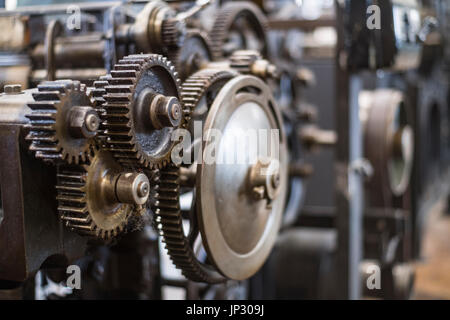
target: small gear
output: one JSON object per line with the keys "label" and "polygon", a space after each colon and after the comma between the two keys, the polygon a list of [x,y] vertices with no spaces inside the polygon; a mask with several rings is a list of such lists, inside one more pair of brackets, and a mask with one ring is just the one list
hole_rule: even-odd
{"label": "small gear", "polygon": [[252,74],[252,66],[255,61],[263,59],[260,53],[256,51],[252,50],[239,50],[234,52],[229,58],[230,62],[230,67],[244,74]]}
{"label": "small gear", "polygon": [[[133,215],[140,216],[145,209],[144,204],[148,197],[149,189],[148,179],[141,173],[126,173],[114,158],[111,153],[103,149],[95,149],[89,158],[89,164],[83,165],[60,165],[57,169],[57,186],[58,214],[67,227],[83,236],[109,241],[125,231],[130,219]],[[136,185],[140,182],[145,183],[146,194],[134,194],[134,198],[129,196],[136,190],[143,187]]]}
{"label": "small gear", "polygon": [[192,29],[187,32],[183,42],[183,45],[178,48],[174,48],[168,51],[167,55],[169,59],[174,65],[179,74],[181,81],[186,80],[191,75],[200,70],[204,65],[213,60],[210,41],[207,35],[201,31],[196,29]]}
{"label": "small gear", "polygon": [[166,48],[177,48],[181,47],[184,41],[186,34],[186,28],[185,23],[174,18],[170,18],[163,21],[161,29],[162,34],[161,36],[163,44]]}
{"label": "small gear", "polygon": [[111,72],[111,76],[106,87],[105,102],[102,107],[106,110],[102,116],[103,124],[105,129],[103,133],[107,138],[107,144],[117,160],[126,167],[131,168],[142,167],[151,168],[160,168],[166,165],[170,160],[171,151],[176,142],[171,140],[171,133],[183,123],[182,108],[179,101],[179,82],[178,75],[172,63],[162,56],[154,54],[144,55],[129,55],[119,61]]}
{"label": "small gear", "polygon": [[34,102],[28,104],[33,113],[26,115],[30,120],[28,127],[30,131],[25,140],[31,141],[30,150],[34,152],[36,157],[42,159],[46,162],[54,163],[64,161],[70,164],[73,163],[78,164],[86,161],[89,152],[94,142],[94,138],[97,133],[99,123],[99,119],[86,92],[86,87],[78,81],[65,80],[46,82],[38,86],[38,91],[33,94]]}
{"label": "small gear", "polygon": [[[268,58],[268,45],[266,37],[267,21],[264,14],[255,4],[241,1],[235,2],[228,2],[223,5],[218,12],[213,27],[210,32],[210,37],[212,44],[213,55],[215,60],[219,60],[230,55],[234,51],[238,49],[250,49],[259,51],[264,58]],[[227,43],[229,40],[234,40],[239,41],[239,44],[234,45]],[[250,34],[257,39],[250,39],[246,37]]]}

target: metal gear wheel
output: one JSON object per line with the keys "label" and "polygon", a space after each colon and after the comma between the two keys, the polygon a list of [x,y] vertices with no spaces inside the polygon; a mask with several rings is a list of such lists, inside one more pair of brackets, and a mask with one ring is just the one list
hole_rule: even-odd
{"label": "metal gear wheel", "polygon": [[145,208],[145,203],[148,198],[150,185],[147,178],[144,174],[137,172],[125,172],[121,165],[116,161],[110,152],[103,149],[95,149],[89,158],[89,164],[83,165],[60,165],[57,169],[57,188],[58,212],[61,219],[68,228],[84,236],[109,241],[125,231],[132,216],[140,216]]}
{"label": "metal gear wheel", "polygon": [[228,57],[234,51],[241,49],[246,49],[259,51],[264,58],[268,58],[268,45],[266,37],[267,21],[263,12],[253,3],[240,1],[236,2],[226,2],[219,10],[215,21],[213,27],[210,32],[210,36],[214,58],[218,60],[224,57]]}
{"label": "metal gear wheel", "polygon": [[111,72],[106,90],[104,107],[105,111],[102,116],[103,124],[105,129],[103,133],[107,138],[106,142],[116,159],[124,166],[130,168],[143,167],[150,168],[160,168],[166,165],[170,160],[171,151],[176,142],[171,140],[172,131],[183,124],[182,109],[179,99],[179,82],[178,75],[172,63],[166,58],[160,55],[153,54],[145,55],[129,55],[119,61]]}
{"label": "metal gear wheel", "polygon": [[[201,261],[198,257],[198,253],[194,247],[199,234],[196,224],[195,212],[193,206],[189,211],[190,218],[189,232],[188,236],[185,235],[183,224],[183,213],[180,207],[180,168],[171,165],[166,168],[160,169],[153,182],[155,194],[155,201],[153,205],[153,210],[155,213],[155,224],[164,240],[168,253],[176,267],[180,269],[187,278],[194,281],[212,283],[219,283],[227,280],[221,275],[209,264],[205,260]],[[205,119],[206,113],[199,114],[195,109],[203,98],[207,99],[207,103],[209,106],[220,89],[224,84],[236,75],[230,71],[210,70],[206,69],[196,73],[186,80],[182,87],[182,101],[185,108],[184,113],[186,118],[185,127],[187,127],[191,120],[190,116],[193,115],[198,119]],[[209,110],[202,110],[206,112]]]}
{"label": "metal gear wheel", "polygon": [[[156,193],[154,207],[157,227],[160,231],[172,260],[187,278],[196,281],[215,283],[230,279],[241,280],[249,277],[258,270],[266,258],[272,246],[281,221],[281,215],[285,197],[287,178],[285,141],[283,130],[279,126],[281,119],[270,96],[267,86],[258,78],[246,76],[239,76],[228,70],[211,70],[205,69],[191,76],[182,86],[182,96],[185,107],[191,109],[193,119],[200,120],[210,129],[218,121],[222,124],[237,120],[231,116],[233,110],[250,109],[259,109],[258,118],[263,119],[260,125],[265,128],[269,125],[281,129],[281,168],[279,174],[260,179],[259,171],[250,166],[244,171],[231,176],[238,181],[249,178],[250,191],[244,196],[241,190],[236,190],[242,197],[233,202],[227,201],[223,188],[218,187],[210,174],[213,168],[201,163],[179,168],[173,166],[160,170],[160,175],[154,182]],[[230,239],[230,234],[217,219],[232,219],[227,222],[237,228],[236,241]],[[254,219],[239,218],[235,214],[239,212],[261,212],[261,219],[256,219],[258,227],[253,226]],[[207,194],[212,190],[219,190],[216,196],[231,209],[215,204]],[[187,207],[183,200],[189,193],[192,200]],[[185,233],[184,221],[189,218],[189,230]],[[255,189],[260,192],[260,198],[255,198]],[[235,262],[232,266],[228,263],[228,259]],[[231,198],[235,192],[228,190]],[[224,177],[219,173],[219,180]],[[230,187],[229,181],[224,184]],[[195,148],[195,140],[191,148]],[[213,211],[206,210],[208,206]],[[223,173],[232,169],[227,168]],[[220,109],[220,105],[227,106]],[[258,160],[256,167],[260,164]]]}
{"label": "metal gear wheel", "polygon": [[38,91],[33,93],[34,102],[28,104],[33,113],[27,115],[30,121],[28,127],[30,131],[25,140],[31,141],[29,149],[35,153],[36,158],[42,159],[46,162],[54,163],[63,161],[76,164],[86,162],[88,154],[93,144],[100,123],[99,118],[86,92],[86,87],[78,81],[65,80],[46,82],[38,86]]}
{"label": "metal gear wheel", "polygon": [[277,67],[269,62],[268,60],[263,59],[261,55],[258,51],[252,50],[238,50],[233,52],[229,59],[231,68],[243,74],[250,74],[259,77],[263,79],[270,78],[278,78],[278,74]]}
{"label": "metal gear wheel", "polygon": [[174,65],[179,74],[181,81],[185,80],[191,75],[198,71],[209,62],[213,60],[210,41],[207,35],[201,31],[196,29],[192,29],[187,32],[182,46],[168,51],[167,55],[169,59]]}

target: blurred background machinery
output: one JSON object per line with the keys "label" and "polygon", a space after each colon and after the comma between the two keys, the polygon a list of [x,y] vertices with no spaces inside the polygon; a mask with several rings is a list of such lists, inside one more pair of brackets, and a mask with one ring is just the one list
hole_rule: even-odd
{"label": "blurred background machinery", "polygon": [[[205,299],[353,299],[363,298],[408,299],[414,294],[415,262],[420,259],[426,223],[435,204],[447,201],[450,186],[449,25],[450,7],[445,0],[321,1],[312,0],[196,1],[46,1],[6,0],[0,10],[0,43],[0,180],[0,298],[37,299],[151,299],[172,298]],[[248,141],[241,131],[276,130],[280,135],[256,140],[256,151],[245,164],[205,163],[201,159],[214,144],[213,130],[223,133],[215,154],[222,158],[239,153],[237,140]],[[82,270],[82,290],[66,288],[67,265],[77,264]],[[369,290],[365,285],[373,265],[381,269],[381,290]],[[280,155],[267,157],[261,150],[276,142]],[[372,14],[378,14],[381,29],[368,23]]]}

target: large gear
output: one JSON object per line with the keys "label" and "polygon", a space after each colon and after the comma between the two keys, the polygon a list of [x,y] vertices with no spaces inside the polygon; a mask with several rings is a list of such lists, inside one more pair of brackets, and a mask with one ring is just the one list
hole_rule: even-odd
{"label": "large gear", "polygon": [[[120,163],[129,168],[141,167],[154,168],[160,168],[166,165],[170,160],[170,154],[175,142],[171,140],[171,132],[182,124],[181,107],[179,101],[179,80],[173,64],[161,55],[149,54],[151,55],[133,55],[125,57],[116,64],[108,80],[109,85],[105,87],[106,91],[104,107],[105,111],[102,117],[105,129],[104,133],[107,137],[107,144]],[[159,128],[154,122],[158,122],[158,110],[154,111],[149,105],[153,106],[156,100],[156,104],[162,101],[165,112],[166,122],[161,122]]]}
{"label": "large gear", "polygon": [[[99,124],[98,118],[86,93],[86,87],[77,81],[65,80],[47,82],[38,86],[38,91],[33,94],[34,102],[28,104],[33,113],[26,115],[30,120],[29,126],[30,131],[26,138],[31,142],[29,149],[34,152],[36,157],[42,159],[46,162],[54,163],[64,161],[77,164],[85,162],[94,142],[94,137]],[[79,121],[73,125],[71,118],[72,112],[77,110],[82,111],[82,118],[89,114],[92,115],[93,121],[97,121],[90,132],[85,130],[86,124]],[[75,134],[71,131],[76,125],[81,133]]]}
{"label": "large gear", "polygon": [[[164,239],[169,255],[176,266],[189,280],[213,283],[221,282],[227,279],[241,280],[247,278],[256,271],[267,256],[279,226],[284,199],[286,175],[285,160],[281,161],[282,166],[279,176],[281,180],[268,176],[261,180],[270,182],[260,182],[258,164],[247,168],[252,174],[239,174],[239,179],[249,179],[251,184],[248,199],[253,209],[265,212],[261,216],[266,216],[268,212],[275,212],[269,220],[259,221],[257,228],[249,227],[249,237],[244,236],[241,249],[230,249],[233,253],[226,253],[221,249],[215,251],[214,247],[223,245],[222,239],[216,244],[207,227],[205,205],[205,190],[215,190],[213,185],[203,186],[209,178],[205,177],[202,173],[212,169],[194,160],[190,154],[194,161],[190,167],[182,166],[181,169],[174,166],[162,169],[154,182],[156,193],[154,207],[156,225]],[[211,125],[211,121],[220,113],[222,117],[238,106],[244,106],[244,109],[253,104],[252,108],[257,107],[252,103],[261,103],[265,111],[260,110],[259,116],[270,115],[268,119],[272,126],[277,126],[279,115],[273,108],[273,102],[265,89],[260,92],[259,88],[265,88],[264,83],[255,77],[241,76],[236,77],[236,73],[229,70],[204,69],[193,75],[182,86],[182,97],[185,108],[190,111],[194,120],[200,120],[205,124]],[[227,92],[243,100],[242,105],[234,99],[230,100],[234,107],[228,106],[218,112],[219,98],[223,99]],[[187,208],[185,203],[181,208],[179,200],[187,194],[192,194],[191,205]],[[250,254],[240,254],[258,242],[265,242]],[[227,268],[226,256],[239,262],[235,267]],[[210,226],[215,228],[216,235],[222,237],[224,231],[214,223]],[[189,230],[185,232],[182,221],[189,216]],[[262,192],[260,198],[253,198],[255,189]],[[260,227],[265,225],[266,232],[260,233]],[[285,153],[284,138],[281,152]],[[196,141],[192,141],[191,149],[195,148]],[[276,181],[276,186],[272,189],[272,180]],[[241,95],[238,87],[246,92]],[[227,233],[225,242],[230,240]],[[227,216],[232,212],[222,212]],[[263,119],[264,126],[269,124]],[[234,215],[238,212],[231,208]],[[196,173],[195,168],[202,171]],[[255,174],[255,180],[250,178]],[[229,88],[224,94],[225,87]],[[278,199],[278,190],[281,195]],[[255,87],[259,90],[252,91]],[[276,114],[273,119],[271,114]],[[235,204],[229,206],[234,208]]]}
{"label": "large gear", "polygon": [[[212,44],[213,53],[216,60],[229,56],[234,51],[238,49],[244,50],[245,49],[256,50],[260,52],[264,58],[268,58],[268,45],[266,37],[267,21],[264,14],[255,4],[247,2],[238,1],[236,2],[228,2],[223,5],[218,12],[213,27],[210,32],[210,37]],[[231,45],[230,49],[227,42],[234,36],[240,39],[233,39],[240,42],[238,46]],[[246,36],[250,36],[258,39],[251,39]],[[245,33],[247,29],[249,32]]]}
{"label": "large gear", "polygon": [[[177,268],[181,269],[183,274],[189,279],[195,281],[213,283],[225,282],[225,278],[216,271],[209,265],[199,260],[196,255],[193,248],[195,238],[198,234],[198,230],[195,225],[195,221],[191,221],[189,236],[185,236],[183,225],[183,217],[180,208],[180,169],[172,165],[167,168],[161,169],[158,175],[156,175],[153,183],[156,194],[153,207],[156,219],[156,224],[166,244],[166,248],[173,262]],[[210,105],[214,99],[215,95],[226,82],[236,75],[232,72],[228,71],[212,70],[205,69],[191,76],[183,85],[181,94],[184,107],[184,112],[186,119],[186,128],[190,122],[190,116],[194,111],[203,97],[208,98],[207,104]],[[193,234],[192,230],[197,230],[197,234]],[[195,212],[191,215],[195,216]]]}
{"label": "large gear", "polygon": [[89,164],[83,165],[60,165],[57,169],[57,195],[59,216],[68,228],[84,236],[109,241],[125,231],[130,219],[133,215],[140,216],[145,209],[144,205],[148,195],[148,190],[146,196],[139,198],[133,203],[125,196],[119,196],[120,191],[124,195],[124,188],[118,190],[118,185],[124,180],[136,179],[144,181],[149,189],[148,180],[139,173],[130,178],[133,174],[124,173],[122,167],[114,158],[111,153],[103,149],[95,149],[89,158]]}

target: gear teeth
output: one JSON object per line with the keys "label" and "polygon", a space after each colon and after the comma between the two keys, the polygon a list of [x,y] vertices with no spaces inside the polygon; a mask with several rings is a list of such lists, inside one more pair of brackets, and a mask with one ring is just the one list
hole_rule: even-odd
{"label": "gear teeth", "polygon": [[179,204],[179,168],[171,164],[157,172],[154,178],[155,191],[153,209],[155,213],[155,225],[159,233],[163,237],[163,241],[170,257],[175,266],[182,271],[182,274],[189,279],[197,282],[218,283],[225,281],[223,277],[217,275],[213,276],[202,266],[200,262],[196,259],[188,240],[184,235],[182,217]]}
{"label": "gear teeth", "polygon": [[240,50],[233,53],[230,58],[230,67],[239,72],[243,74],[251,74],[251,68],[253,63],[258,60],[262,59],[262,57],[257,51],[249,50],[244,50],[242,51]]}
{"label": "gear teeth", "polygon": [[186,29],[182,22],[175,19],[165,19],[162,24],[161,28],[162,36],[162,42],[165,47],[180,47],[184,40],[184,36],[183,32],[180,33],[180,28],[181,30]]}
{"label": "gear teeth", "polygon": [[[235,2],[228,2],[223,5],[218,12],[213,27],[210,32],[210,36],[212,47],[213,56],[215,60],[219,60],[224,57],[223,46],[228,36],[228,34],[232,25],[236,20],[238,18],[244,15],[252,19],[251,25],[256,28],[261,30],[257,30],[264,35],[265,46],[264,50],[267,50],[267,41],[265,38],[266,31],[268,30],[268,24],[264,14],[261,11],[255,4],[249,2],[237,1]],[[263,56],[267,56],[267,52],[264,52]]]}
{"label": "gear teeth", "polygon": [[[86,160],[86,154],[91,144],[87,142],[82,146],[73,150],[60,139],[60,134],[58,133],[57,122],[64,120],[57,118],[63,113],[63,109],[70,101],[72,95],[85,94],[87,89],[84,86],[80,85],[79,81],[61,80],[60,81],[46,82],[38,86],[38,91],[33,93],[34,102],[29,103],[28,107],[33,111],[26,116],[29,120],[27,127],[30,130],[25,139],[31,142],[29,150],[35,153],[35,157],[41,159],[45,162],[54,164],[63,160],[70,164],[73,163],[77,164]],[[65,101],[69,98],[69,102]]]}
{"label": "gear teeth", "polygon": [[[57,168],[57,184],[56,188],[58,205],[57,209],[60,218],[69,229],[83,236],[102,240],[108,243],[125,230],[128,220],[123,221],[113,230],[103,230],[96,225],[90,214],[87,199],[87,191],[86,184],[88,176],[88,169],[89,165],[59,165]],[[93,151],[91,160],[95,155],[95,151]]]}
{"label": "gear teeth", "polygon": [[143,151],[139,141],[135,137],[133,117],[131,110],[133,102],[133,95],[142,72],[146,69],[146,65],[156,65],[165,68],[171,76],[174,81],[178,91],[180,82],[178,75],[172,63],[167,58],[160,55],[152,54],[141,54],[139,55],[130,55],[123,58],[116,64],[111,72],[111,76],[107,80],[107,84],[102,83],[104,91],[102,107],[105,111],[101,114],[102,122],[102,135],[106,137],[105,141],[108,149],[112,152],[115,158],[124,166],[128,168],[142,167],[155,168],[160,168],[167,164],[167,158],[170,157],[170,153],[163,155],[158,159],[151,158]]}
{"label": "gear teeth", "polygon": [[187,79],[184,83],[182,87],[181,94],[181,98],[182,104],[184,108],[183,113],[185,119],[183,128],[187,128],[190,122],[191,115],[194,110],[203,96],[205,92],[210,86],[218,81],[223,81],[228,80],[237,75],[233,72],[228,70],[223,70],[205,69],[196,73]]}
{"label": "gear teeth", "polygon": [[[179,174],[179,168],[170,163],[169,165],[157,171],[153,178],[153,184],[154,200],[152,207],[155,214],[155,219],[154,224],[159,234],[163,237],[163,241],[170,257],[175,266],[182,271],[183,275],[189,279],[194,281],[212,283],[220,283],[226,279],[217,273],[210,270],[199,261],[197,259],[193,251],[188,239],[184,234],[182,214],[180,210],[179,199],[180,195]],[[185,120],[190,119],[191,114],[209,87],[219,81],[226,81],[232,78],[237,74],[228,70],[221,70],[205,69],[196,73],[187,79],[182,87],[181,96],[184,107],[184,114]],[[184,127],[187,128],[188,122],[185,122]]]}

